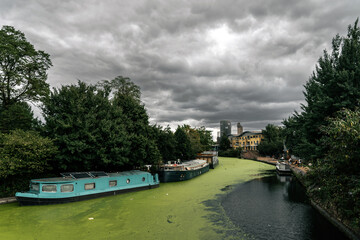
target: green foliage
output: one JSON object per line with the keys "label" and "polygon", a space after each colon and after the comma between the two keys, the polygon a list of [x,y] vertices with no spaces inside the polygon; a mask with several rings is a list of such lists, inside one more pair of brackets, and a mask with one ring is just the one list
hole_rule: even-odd
{"label": "green foliage", "polygon": [[342,218],[348,219],[353,228],[359,231],[360,213],[360,204],[358,200],[360,197],[360,163],[359,159],[360,149],[360,113],[358,109],[353,110],[343,109],[337,113],[335,118],[328,119],[329,125],[322,127],[322,131],[326,136],[322,139],[329,149],[325,159],[318,162],[312,169],[308,175],[308,180],[313,186],[309,192],[312,196],[327,204],[331,210],[334,210]]}
{"label": "green foliage", "polygon": [[0,164],[0,178],[6,178],[10,176],[25,174],[35,174],[42,173],[49,170],[49,162],[53,160],[54,155],[57,151],[52,141],[48,138],[41,137],[37,132],[29,131],[26,132],[22,130],[15,130],[7,134],[5,134],[1,137],[0,156],[2,156]]}
{"label": "green foliage", "polygon": [[259,153],[263,155],[271,156],[273,155],[278,156],[282,154],[283,152],[283,128],[276,126],[272,124],[268,124],[265,129],[265,130],[262,131],[264,138],[259,145],[258,148]]}
{"label": "green foliage", "polygon": [[114,79],[110,81],[106,80],[103,81],[98,84],[98,86],[102,87],[111,91],[115,91],[115,93],[119,96],[127,96],[140,102],[141,92],[140,87],[133,83],[130,79],[130,78],[119,76]]}
{"label": "green foliage", "polygon": [[309,160],[315,160],[324,157],[326,152],[330,149],[324,144],[322,138],[324,134],[320,130],[321,126],[327,126],[326,118],[334,116],[335,111],[336,112],[343,108],[347,108],[352,110],[359,105],[360,93],[359,78],[360,80],[360,30],[358,26],[358,19],[355,24],[348,27],[348,33],[346,37],[341,37],[337,35],[332,42],[332,54],[324,51],[324,55],[319,60],[316,69],[305,86],[305,99],[307,104],[302,106],[303,113],[296,113],[287,120],[283,121],[286,128],[286,138],[288,146],[296,155]]}
{"label": "green foliage", "polygon": [[18,129],[27,130],[33,130],[39,127],[39,122],[35,119],[34,118],[33,113],[30,106],[27,103],[23,102],[19,102],[12,104],[5,107],[0,107],[0,132],[7,133],[12,130]]}
{"label": "green foliage", "polygon": [[242,154],[241,148],[233,149],[234,148],[230,148],[226,150],[220,150],[218,154],[219,156],[224,157],[236,157],[240,158],[241,156],[241,152]]}
{"label": "green foliage", "polygon": [[[189,142],[189,147],[185,137],[179,132],[177,136],[175,131],[175,137],[177,144],[177,158],[184,160],[195,158],[197,153],[200,153],[207,150],[211,149],[213,144],[211,132],[207,131],[205,127],[193,128],[188,125],[184,125],[182,126],[178,126],[186,135]],[[179,146],[181,150],[178,149]],[[187,151],[187,153],[184,152]]]}
{"label": "green foliage", "polygon": [[10,26],[3,26],[0,32],[0,102],[3,107],[22,101],[36,101],[41,100],[41,98],[48,95],[49,91],[49,86],[46,82],[47,76],[46,72],[52,65],[49,55],[41,50],[37,51],[32,44],[27,41],[23,33]]}
{"label": "green foliage", "polygon": [[160,126],[155,125],[152,127],[153,133],[152,135],[156,143],[158,149],[162,157],[162,161],[167,161],[176,160],[176,154],[175,156],[176,146],[176,141],[174,135],[169,126],[168,126],[164,129]]}
{"label": "green foliage", "polygon": [[[96,86],[90,85],[80,82],[76,85],[64,86],[60,89],[56,89],[44,103],[43,111],[46,122],[45,129],[47,135],[55,139],[55,143],[59,148],[59,153],[56,158],[59,170],[74,171],[94,170],[115,171],[130,169],[144,165],[157,163],[162,159],[152,135],[153,131],[149,125],[148,116],[144,107],[141,103],[139,97],[139,87],[120,76],[111,81],[104,81]],[[121,83],[127,85],[122,87]]]}
{"label": "green foliage", "polygon": [[[147,164],[158,164],[161,160],[161,155],[156,145],[151,126],[149,126],[149,119],[145,107],[140,100],[140,89],[138,86],[131,82],[129,78],[118,77],[113,80],[110,83],[111,88],[108,88],[113,92],[114,96],[111,100],[112,106],[117,109],[121,110],[122,114],[121,120],[125,128],[130,143],[130,150],[125,156],[129,159],[129,163],[124,166],[128,168],[132,168],[135,166],[141,166]],[[104,89],[107,89],[106,85]]]}
{"label": "green foliage", "polygon": [[196,128],[192,128],[188,125],[184,125],[181,127],[185,132],[190,141],[191,149],[190,153],[192,157],[191,158],[195,157],[196,153],[199,153],[203,151],[204,149],[204,148],[200,141],[200,135]]}
{"label": "green foliage", "polygon": [[224,134],[223,134],[220,139],[219,148],[220,151],[225,151],[231,148],[230,145],[230,141],[226,135]]}
{"label": "green foliage", "polygon": [[14,130],[7,134],[3,134],[0,139],[0,180],[1,184],[0,191],[0,196],[8,196],[12,195],[17,191],[21,190],[28,185],[28,181],[32,178],[46,174],[51,170],[51,163],[54,163],[53,159],[58,149],[54,145],[52,139],[41,137],[37,132],[18,130]]}
{"label": "green foliage", "polygon": [[202,151],[206,151],[211,150],[213,145],[214,145],[213,138],[211,132],[207,130],[206,129],[203,125],[202,127],[196,129],[200,137],[200,143],[202,146]]}
{"label": "green foliage", "polygon": [[175,132],[174,136],[176,141],[176,158],[182,160],[189,160],[194,157],[194,153],[195,154],[192,149],[191,143],[189,138],[185,131],[182,127],[178,126],[178,127]]}
{"label": "green foliage", "polygon": [[323,127],[322,131],[326,134],[324,138],[324,144],[327,144],[329,146],[329,150],[326,156],[326,158],[340,173],[345,174],[360,174],[360,158],[359,160],[360,152],[360,112],[357,108],[353,111],[348,109],[344,109],[338,112],[336,118],[330,118],[328,125]]}
{"label": "green foliage", "polygon": [[128,153],[130,145],[122,120],[122,113],[121,109],[113,108],[108,99],[109,91],[100,90],[93,86],[89,86],[79,81],[78,85],[62,86],[60,90],[56,89],[44,103],[43,111],[46,122],[45,129],[47,135],[55,140],[56,145],[59,147],[59,152],[56,157],[58,171],[106,170],[124,165],[130,160],[125,157]]}

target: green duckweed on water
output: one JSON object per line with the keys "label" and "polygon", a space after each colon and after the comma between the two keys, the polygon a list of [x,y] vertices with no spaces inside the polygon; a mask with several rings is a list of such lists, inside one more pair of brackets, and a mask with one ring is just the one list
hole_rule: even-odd
{"label": "green duckweed on water", "polygon": [[161,183],[160,188],[131,193],[66,204],[43,206],[31,206],[21,207],[16,203],[0,205],[0,239],[24,239],[28,240],[57,239],[75,240],[84,239],[199,239],[251,239],[239,229],[234,229],[234,225],[229,221],[221,207],[216,201],[218,194],[226,194],[226,190],[230,189],[232,185],[247,181],[256,178],[265,171],[275,169],[272,166],[252,161],[233,158],[220,158],[220,164],[216,169],[189,181],[170,183]]}

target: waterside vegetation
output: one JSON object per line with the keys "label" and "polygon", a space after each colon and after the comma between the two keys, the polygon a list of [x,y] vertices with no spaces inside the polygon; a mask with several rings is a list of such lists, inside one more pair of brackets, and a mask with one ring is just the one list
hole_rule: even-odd
{"label": "waterside vegetation", "polygon": [[347,35],[343,37],[337,35],[332,39],[332,52],[324,51],[324,55],[319,59],[316,69],[306,84],[304,93],[306,102],[302,107],[302,113],[296,112],[289,118],[284,121],[284,134],[287,146],[291,153],[301,157],[310,165],[310,170],[304,180],[308,188],[308,193],[312,199],[360,235],[360,179],[360,124],[359,106],[360,102],[360,33],[359,22],[357,19],[354,24],[349,26]]}

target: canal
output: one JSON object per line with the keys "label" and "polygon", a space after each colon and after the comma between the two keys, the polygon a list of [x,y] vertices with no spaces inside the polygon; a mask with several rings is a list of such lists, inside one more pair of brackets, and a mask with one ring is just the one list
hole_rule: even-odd
{"label": "canal", "polygon": [[220,166],[197,178],[183,182],[161,184],[160,188],[85,201],[60,205],[20,207],[17,203],[0,205],[0,239],[24,239],[28,240],[57,239],[88,239],[208,239],[344,239],[342,235],[314,210],[309,205],[302,188],[294,179],[286,178],[281,179],[276,176],[273,166],[257,162],[232,158],[220,158]]}

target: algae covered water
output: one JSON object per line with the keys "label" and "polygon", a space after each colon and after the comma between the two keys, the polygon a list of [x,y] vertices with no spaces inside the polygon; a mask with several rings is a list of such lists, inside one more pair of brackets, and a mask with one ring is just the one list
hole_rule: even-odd
{"label": "algae covered water", "polygon": [[[227,239],[268,239],[272,236],[276,239],[323,239],[313,237],[335,228],[328,224],[323,228],[318,224],[313,227],[317,220],[321,223],[327,221],[312,212],[313,210],[306,202],[305,193],[293,194],[298,186],[277,180],[274,166],[252,161],[233,158],[220,158],[220,163],[218,167],[194,179],[182,182],[166,183],[161,183],[159,188],[131,193],[66,204],[42,206],[31,206],[21,207],[16,203],[0,205],[0,239],[32,240],[55,239],[74,240],[85,239],[89,240],[108,239],[204,239],[208,240]],[[286,231],[290,226],[295,235]],[[331,231],[330,236],[342,236],[334,235]]]}
{"label": "algae covered water", "polygon": [[[33,239],[41,240],[48,239],[140,239],[233,239],[232,232],[234,227],[224,214],[212,211],[205,203],[214,199],[228,186],[248,181],[267,170],[273,169],[273,166],[260,163],[232,158],[220,158],[220,163],[217,168],[189,181],[170,183],[162,183],[159,188],[114,196],[79,202],[57,205],[21,207],[16,203],[0,205],[0,239],[24,239],[28,240]],[[241,238],[246,237],[245,232],[242,236],[241,230],[236,229],[236,236]]]}

